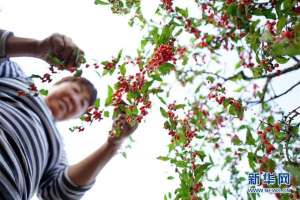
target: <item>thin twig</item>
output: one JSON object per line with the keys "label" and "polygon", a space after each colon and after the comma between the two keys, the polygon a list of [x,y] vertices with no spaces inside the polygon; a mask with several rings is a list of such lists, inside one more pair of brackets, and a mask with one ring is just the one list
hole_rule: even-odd
{"label": "thin twig", "polygon": [[260,101],[260,102],[262,106],[262,110],[263,108],[263,107],[266,91],[267,93],[268,86],[272,78],[267,78],[266,82],[263,89]]}
{"label": "thin twig", "polygon": [[298,62],[298,63],[281,71],[279,75],[277,72],[256,77],[252,77],[245,75],[244,71],[240,71],[240,72],[234,75],[227,78],[225,78],[225,81],[234,79],[240,76],[244,80],[248,80],[248,81],[257,79],[268,78],[272,78],[278,76],[280,76],[289,72],[294,71],[300,69],[300,62]]}
{"label": "thin twig", "polygon": [[[300,85],[300,81],[298,82],[282,93],[278,95],[276,95],[272,97],[265,101],[263,102],[269,102],[282,96],[288,93],[292,90],[299,85]],[[245,102],[248,104],[254,104],[261,103],[261,100],[256,100],[258,101],[251,101]]]}
{"label": "thin twig", "polygon": [[295,60],[298,64],[300,61],[300,60],[295,56],[292,57],[294,61]]}

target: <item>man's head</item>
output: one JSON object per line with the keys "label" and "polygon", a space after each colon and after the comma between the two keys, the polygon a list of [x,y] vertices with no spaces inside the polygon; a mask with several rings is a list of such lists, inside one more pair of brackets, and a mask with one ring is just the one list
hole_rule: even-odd
{"label": "man's head", "polygon": [[88,107],[93,106],[97,96],[97,91],[91,82],[86,79],[82,77],[78,77],[68,76],[70,77],[65,77],[59,81],[54,84],[45,100],[53,115],[56,121],[60,121],[78,117],[85,113],[87,111]]}

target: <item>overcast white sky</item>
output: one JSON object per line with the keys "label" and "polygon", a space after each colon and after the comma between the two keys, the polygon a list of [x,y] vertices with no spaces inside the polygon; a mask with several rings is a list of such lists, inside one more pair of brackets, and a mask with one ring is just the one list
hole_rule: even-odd
{"label": "overcast white sky", "polygon": [[[121,49],[128,54],[134,55],[136,49],[139,45],[139,39],[141,35],[138,28],[129,28],[126,18],[112,15],[109,9],[94,5],[92,0],[0,0],[0,28],[13,31],[18,36],[42,39],[55,32],[62,33],[72,38],[85,52],[88,58],[102,60],[109,59]],[[167,181],[166,178],[173,169],[163,162],[156,160],[157,156],[162,155],[166,152],[168,141],[167,133],[161,128],[163,121],[158,112],[152,112],[147,119],[139,128],[134,135],[135,142],[132,149],[127,150],[128,160],[118,155],[108,164],[98,177],[95,186],[84,196],[83,200],[94,200],[98,199],[113,200],[154,200],[163,199],[163,194],[174,189],[175,181]],[[99,147],[104,142],[111,125],[111,120],[106,120],[88,129],[81,135],[69,133],[68,128],[76,122],[57,123],[58,127],[63,135],[70,164],[76,163]],[[41,61],[29,58],[17,58],[16,60],[28,75],[35,73],[41,75],[47,71],[48,65]],[[102,101],[104,101],[107,85],[113,80],[109,79],[100,79],[91,70],[83,74],[95,83]],[[289,103],[283,99],[278,102],[288,110],[298,105],[299,99],[299,88],[289,99]],[[299,77],[299,73],[274,83],[279,92],[284,89]],[[153,13],[159,0],[143,1],[144,14],[149,15]],[[181,93],[177,92],[173,97],[178,98]]]}

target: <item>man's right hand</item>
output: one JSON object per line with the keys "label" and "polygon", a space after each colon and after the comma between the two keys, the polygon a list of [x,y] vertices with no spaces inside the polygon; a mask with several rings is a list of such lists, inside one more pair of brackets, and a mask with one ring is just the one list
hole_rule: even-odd
{"label": "man's right hand", "polygon": [[50,64],[55,66],[60,69],[65,69],[76,68],[81,65],[80,64],[84,62],[84,52],[80,49],[78,47],[72,40],[72,39],[66,36],[61,34],[56,33],[38,42],[36,53],[38,58],[40,58],[44,60]]}

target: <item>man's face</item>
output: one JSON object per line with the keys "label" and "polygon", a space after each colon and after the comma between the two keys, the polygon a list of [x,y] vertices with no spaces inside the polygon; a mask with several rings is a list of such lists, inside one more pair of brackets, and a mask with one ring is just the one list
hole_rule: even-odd
{"label": "man's face", "polygon": [[88,92],[86,91],[84,86],[80,86],[79,82],[74,82],[66,81],[55,86],[50,90],[49,95],[45,98],[46,102],[52,113],[52,114],[57,121],[61,121],[73,118],[76,118],[80,116],[86,112],[88,108],[89,104],[89,100],[90,96]]}

